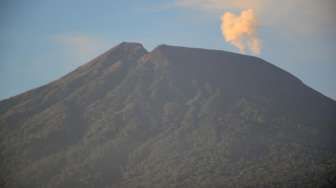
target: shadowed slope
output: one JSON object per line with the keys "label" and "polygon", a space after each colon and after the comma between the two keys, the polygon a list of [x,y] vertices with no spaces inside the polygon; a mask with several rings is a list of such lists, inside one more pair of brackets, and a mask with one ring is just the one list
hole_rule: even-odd
{"label": "shadowed slope", "polygon": [[122,43],[62,78],[47,85],[0,102],[1,169],[6,169],[1,172],[7,187],[224,187],[293,187],[297,186],[310,187],[331,186],[336,169],[335,126],[336,103],[305,85],[292,75],[258,58],[221,51],[161,45],[149,53],[138,43]]}

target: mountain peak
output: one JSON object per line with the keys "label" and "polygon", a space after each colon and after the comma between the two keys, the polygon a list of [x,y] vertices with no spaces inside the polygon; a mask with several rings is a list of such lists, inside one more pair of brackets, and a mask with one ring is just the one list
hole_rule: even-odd
{"label": "mountain peak", "polygon": [[152,52],[161,51],[172,50],[177,49],[175,50],[180,49],[193,49],[193,48],[178,46],[169,45],[165,44],[161,44],[159,45],[152,50]]}
{"label": "mountain peak", "polygon": [[[136,59],[142,56],[148,52],[143,46],[141,43],[131,42],[122,42],[117,45],[113,47],[94,59],[87,65],[87,66],[98,63],[99,62],[103,64],[111,64],[111,63],[124,58],[129,59]],[[85,64],[84,67],[86,67]]]}
{"label": "mountain peak", "polygon": [[113,48],[113,49],[117,49],[122,50],[126,52],[132,52],[130,53],[137,51],[143,51],[141,52],[146,53],[148,52],[141,43],[133,42],[121,42],[121,43],[114,47]]}
{"label": "mountain peak", "polygon": [[258,61],[261,59],[260,58],[248,55],[231,52],[223,50],[213,49],[209,49],[193,47],[182,46],[178,46],[163,44],[161,44],[152,50],[152,52],[161,52],[167,55],[168,54],[174,53],[187,55],[188,53],[188,56],[192,54],[196,55],[200,55],[217,56],[222,56],[239,58],[239,59],[243,58],[251,60],[251,57],[254,61]]}
{"label": "mountain peak", "polygon": [[133,48],[135,47],[136,48],[144,48],[142,44],[137,42],[129,42],[126,41],[122,42],[116,46],[120,47]]}
{"label": "mountain peak", "polygon": [[96,58],[97,60],[100,59],[101,61],[102,57],[104,59],[108,58],[112,55],[116,56],[116,57],[121,55],[122,56],[140,56],[144,54],[148,53],[148,52],[143,46],[141,43],[133,42],[122,42],[108,50],[107,51]]}
{"label": "mountain peak", "polygon": [[[313,90],[288,73],[258,58],[224,51],[164,45],[160,45],[148,54],[141,43],[123,42],[69,74],[47,85],[4,101],[0,101],[0,183],[1,187],[110,187],[114,185],[121,188],[132,187],[196,187],[200,188],[207,187],[271,187],[277,185],[281,187],[324,187],[325,181],[334,178],[336,155],[335,137],[336,127],[336,103]],[[193,173],[197,165],[197,174]]]}

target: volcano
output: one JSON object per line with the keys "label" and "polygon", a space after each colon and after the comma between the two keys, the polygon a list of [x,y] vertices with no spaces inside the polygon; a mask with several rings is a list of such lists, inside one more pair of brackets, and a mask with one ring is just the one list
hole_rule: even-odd
{"label": "volcano", "polygon": [[61,78],[41,87],[23,93],[0,102],[0,180],[2,187],[18,188],[22,187],[73,188],[77,187],[146,188],[173,188],[268,187],[332,187],[336,185],[336,102],[307,86],[293,75],[259,58],[222,51],[162,45],[148,52],[141,44],[124,42],[116,46]]}

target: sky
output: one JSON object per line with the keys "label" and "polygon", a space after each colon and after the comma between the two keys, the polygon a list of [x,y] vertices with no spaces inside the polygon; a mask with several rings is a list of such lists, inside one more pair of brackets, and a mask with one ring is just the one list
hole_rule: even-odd
{"label": "sky", "polygon": [[45,84],[59,78],[84,63],[104,52],[123,41],[140,42],[149,50],[160,44],[164,44],[224,50],[258,56],[287,71],[299,78],[307,85],[331,98],[336,99],[336,15],[335,11],[336,1],[331,0],[191,0],[79,0],[0,0],[0,100],[10,97]]}

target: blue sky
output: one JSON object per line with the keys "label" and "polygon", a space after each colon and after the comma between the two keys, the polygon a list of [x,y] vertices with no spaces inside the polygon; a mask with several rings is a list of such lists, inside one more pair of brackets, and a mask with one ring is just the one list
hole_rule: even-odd
{"label": "blue sky", "polygon": [[[167,44],[216,49],[239,52],[235,47],[225,41],[220,30],[220,17],[226,11],[232,11],[236,13],[245,8],[256,8],[260,21],[258,34],[262,41],[262,51],[258,56],[282,68],[298,77],[309,86],[336,100],[336,27],[333,22],[336,17],[329,9],[336,8],[334,1],[327,0],[315,1],[310,0],[284,1],[278,6],[274,3],[262,5],[261,0],[247,0],[247,4],[236,6],[231,6],[232,0],[137,0],[90,1],[84,0],[79,1],[61,0],[1,0],[0,7],[0,99],[7,98],[33,88],[40,86],[60,77],[94,57],[123,41],[130,41],[141,42],[149,50],[160,44]],[[305,9],[291,9],[289,8],[299,6]]]}

